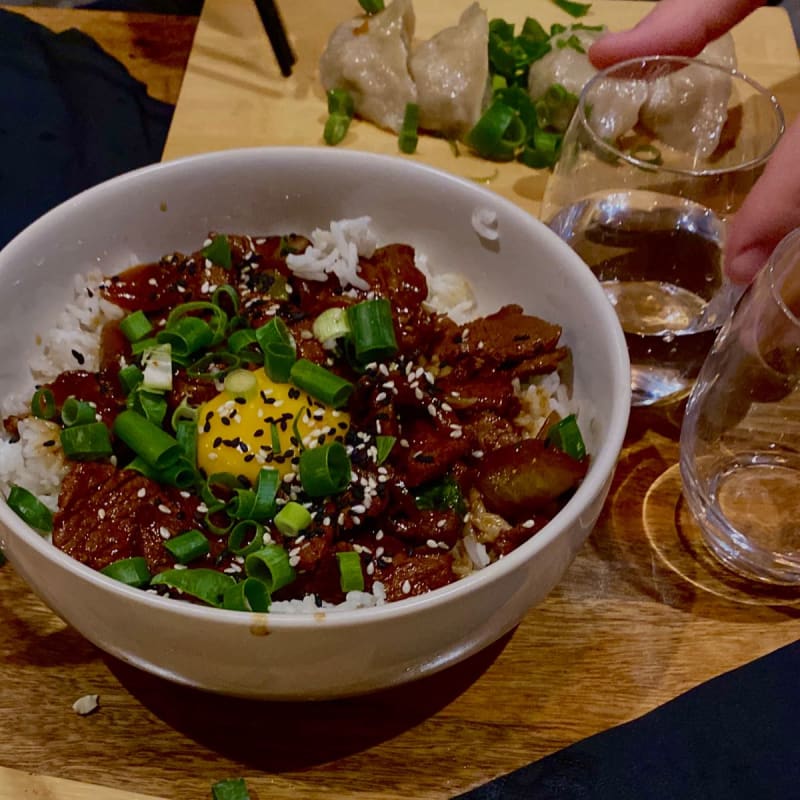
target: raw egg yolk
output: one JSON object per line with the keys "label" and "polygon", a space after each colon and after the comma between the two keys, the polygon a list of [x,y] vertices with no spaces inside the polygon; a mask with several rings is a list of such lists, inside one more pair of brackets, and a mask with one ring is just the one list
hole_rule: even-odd
{"label": "raw egg yolk", "polygon": [[245,398],[224,391],[200,407],[198,414],[197,458],[199,467],[208,475],[224,472],[245,477],[254,484],[262,467],[276,468],[282,476],[296,470],[302,448],[312,443],[321,444],[334,440],[343,441],[349,427],[349,413],[326,406],[291,384],[273,383],[261,368],[253,373],[257,380],[257,388]]}

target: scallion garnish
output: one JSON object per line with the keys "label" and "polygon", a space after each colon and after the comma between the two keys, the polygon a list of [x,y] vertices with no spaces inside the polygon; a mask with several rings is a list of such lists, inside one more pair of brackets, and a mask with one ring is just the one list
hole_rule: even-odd
{"label": "scallion garnish", "polygon": [[273,383],[287,383],[290,379],[291,371],[296,361],[296,351],[291,345],[279,342],[270,342],[263,348],[264,358],[264,371]]}
{"label": "scallion garnish", "polygon": [[214,333],[210,325],[204,320],[194,316],[185,316],[177,319],[174,323],[158,333],[156,338],[159,343],[170,345],[172,353],[180,357],[186,357],[206,348],[210,345],[214,338]]}
{"label": "scallion garnish", "polygon": [[127,396],[143,382],[143,374],[141,369],[135,364],[129,364],[119,370],[118,377],[124,394]]}
{"label": "scallion garnish", "polygon": [[79,400],[75,396],[70,396],[64,402],[62,406],[61,415],[62,422],[64,426],[69,427],[76,425],[82,425],[98,421],[96,418],[97,413],[95,407],[88,402]]}
{"label": "scallion garnish", "polygon": [[33,493],[21,486],[11,483],[7,501],[8,506],[22,519],[30,526],[43,533],[51,533],[53,526],[53,514]]}
{"label": "scallion garnish", "polygon": [[345,447],[340,442],[332,441],[314,448],[305,449],[300,456],[298,471],[303,488],[310,497],[322,497],[340,493],[349,485],[351,477],[351,467],[350,460]]}
{"label": "scallion garnish", "polygon": [[225,376],[224,383],[224,390],[234,398],[250,399],[255,395],[258,385],[257,379],[255,375],[252,371],[244,369],[237,369],[230,372]]}
{"label": "scallion garnish", "polygon": [[376,448],[377,452],[376,457],[376,464],[380,465],[387,459],[391,452],[396,441],[396,437],[387,435],[378,435],[376,438]]}
{"label": "scallion garnish", "polygon": [[247,555],[245,559],[245,571],[248,576],[262,581],[267,587],[270,594],[274,593],[295,580],[296,574],[290,563],[288,554],[284,548],[278,545],[271,544]]}
{"label": "scallion garnish", "polygon": [[176,326],[180,318],[189,315],[196,315],[200,313],[207,317],[206,321],[212,331],[213,337],[211,342],[212,346],[218,344],[224,339],[228,323],[228,316],[222,307],[213,302],[205,301],[191,301],[180,305],[173,309],[168,316],[165,328],[170,329]]}
{"label": "scallion garnish", "polygon": [[212,380],[218,380],[223,378],[230,371],[239,368],[242,362],[240,358],[232,353],[224,352],[212,352],[206,354],[189,366],[187,367],[186,371],[189,376],[201,379]]}
{"label": "scallion garnish", "polygon": [[100,570],[101,573],[111,578],[134,588],[144,588],[150,583],[151,575],[145,558],[140,556],[135,556],[115,561]]}
{"label": "scallion garnish", "polygon": [[55,417],[57,409],[53,392],[48,388],[40,388],[35,391],[32,397],[31,404],[31,412],[34,417],[47,420],[51,420]]}
{"label": "scallion garnish", "polygon": [[113,423],[113,433],[146,462],[157,470],[161,470],[177,461],[181,453],[181,447],[175,438],[136,412],[127,409],[119,413]]}
{"label": "scallion garnish", "polygon": [[[266,613],[270,606],[270,596],[268,587],[261,581],[255,578],[248,577],[228,588],[223,596],[223,608],[229,610]],[[250,798],[245,789],[245,794],[218,793],[214,794],[214,798],[224,798],[232,800],[237,799]]]}
{"label": "scallion garnish", "polygon": [[65,456],[74,460],[97,460],[110,456],[113,452],[108,429],[103,422],[94,422],[61,429],[60,436],[61,445]]}
{"label": "scallion garnish", "polygon": [[210,547],[208,540],[204,534],[195,529],[191,529],[173,538],[164,541],[164,546],[179,564],[187,564],[209,553]]}
{"label": "scallion garnish", "polygon": [[418,143],[419,113],[419,105],[415,103],[408,103],[405,108],[403,121],[398,138],[398,146],[400,151],[406,154],[412,154],[416,151]]}
{"label": "scallion garnish", "polygon": [[159,342],[154,346],[149,348],[142,353],[143,378],[142,385],[146,390],[167,391],[172,390],[172,349],[170,343]]}
{"label": "scallion garnish", "polygon": [[572,0],[553,0],[554,4],[571,16],[577,18],[585,16],[589,11],[592,5],[575,2]]}
{"label": "scallion garnish", "polygon": [[367,14],[376,14],[385,9],[384,0],[359,0],[359,4]]}
{"label": "scallion garnish", "polygon": [[119,327],[122,332],[130,342],[136,342],[147,336],[153,329],[153,325],[142,310],[137,310],[128,315],[119,322]]}
{"label": "scallion garnish", "polygon": [[363,591],[365,587],[360,555],[354,551],[336,552],[336,554],[340,575],[340,587],[344,593],[352,591]]}
{"label": "scallion garnish", "polygon": [[342,337],[349,335],[350,331],[346,309],[342,307],[332,307],[327,309],[317,316],[312,325],[312,332],[316,339],[321,342],[323,346],[330,347],[333,342]]}
{"label": "scallion garnish", "polygon": [[275,512],[275,500],[281,479],[280,474],[276,469],[268,467],[262,467],[260,471],[254,488],[255,502],[252,508],[250,518],[259,521],[265,521],[272,518]]}
{"label": "scallion garnish", "polygon": [[291,366],[290,380],[293,384],[321,402],[333,408],[340,408],[346,404],[354,389],[354,385],[350,382],[319,365],[307,359],[299,359]]}
{"label": "scallion garnish", "polygon": [[151,579],[150,586],[162,585],[190,595],[210,605],[217,607],[222,607],[224,594],[229,587],[235,584],[235,579],[231,576],[215,570],[206,568],[194,568],[190,569],[170,569],[156,575]]}
{"label": "scallion garnish", "polygon": [[569,455],[576,460],[581,460],[586,457],[586,448],[575,414],[570,414],[550,427],[546,435],[546,442]]}
{"label": "scallion garnish", "polygon": [[312,516],[306,507],[294,501],[288,501],[275,516],[273,521],[277,529],[285,536],[293,537],[299,535],[299,533],[309,527],[312,521]]}
{"label": "scallion garnish", "polygon": [[264,525],[251,519],[247,519],[241,521],[234,525],[229,534],[228,541],[228,548],[234,555],[241,556],[245,556],[263,547]]}
{"label": "scallion garnish", "polygon": [[137,456],[126,465],[125,469],[133,470],[161,484],[174,486],[180,489],[187,489],[197,484],[199,480],[199,474],[194,464],[187,461],[184,457],[180,457],[174,462],[161,469],[156,469],[141,457]]}
{"label": "scallion garnish", "polygon": [[166,399],[163,392],[153,391],[146,390],[142,384],[127,396],[126,407],[136,412],[155,425],[161,426],[165,418],[168,409]]}
{"label": "scallion garnish", "polygon": [[208,245],[204,247],[201,251],[202,256],[213,264],[221,267],[225,269],[230,269],[232,265],[232,254],[230,244],[226,235],[218,235],[213,237]]}
{"label": "scallion garnish", "polygon": [[494,101],[487,109],[475,125],[466,135],[465,142],[479,155],[490,160],[507,161],[514,159],[517,151],[524,142],[526,137],[525,126],[517,113],[510,107],[499,101]]}
{"label": "scallion garnish", "polygon": [[[250,800],[250,796],[243,778],[232,778],[223,780],[216,783],[212,786],[212,800]],[[265,611],[268,609],[239,609],[242,610]]]}
{"label": "scallion garnish", "polygon": [[325,143],[329,145],[335,145],[342,141],[346,135],[354,114],[354,101],[352,95],[346,89],[331,89],[327,91],[328,117],[325,124],[323,136]]}
{"label": "scallion garnish", "polygon": [[395,335],[390,302],[385,297],[363,301],[347,308],[347,314],[356,361],[361,365],[392,358],[397,353],[398,347]]}

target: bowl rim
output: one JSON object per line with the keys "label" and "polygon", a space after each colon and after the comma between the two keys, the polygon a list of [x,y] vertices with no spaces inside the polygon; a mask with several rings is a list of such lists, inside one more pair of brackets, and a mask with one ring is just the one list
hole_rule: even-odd
{"label": "bowl rim", "polygon": [[0,276],[6,262],[13,260],[16,251],[50,225],[77,212],[82,205],[110,191],[125,190],[157,175],[161,177],[211,163],[221,165],[275,160],[302,159],[304,168],[313,168],[313,163],[342,164],[349,170],[363,165],[383,173],[399,169],[419,175],[422,180],[438,182],[474,196],[478,206],[491,208],[524,228],[534,223],[542,237],[553,239],[562,249],[565,269],[570,270],[604,319],[610,335],[611,360],[618,375],[612,376],[614,418],[610,419],[607,432],[592,460],[587,476],[561,511],[531,538],[503,558],[452,583],[428,593],[374,606],[351,609],[327,609],[298,613],[243,612],[196,605],[121,584],[69,556],[23,522],[4,502],[0,502],[0,523],[46,559],[65,569],[80,581],[159,611],[190,619],[230,624],[249,631],[254,622],[268,621],[270,631],[300,631],[325,625],[333,628],[367,626],[453,602],[470,593],[475,583],[493,585],[544,549],[564,530],[578,523],[582,513],[611,478],[624,439],[630,408],[629,359],[624,336],[613,308],[586,264],[548,227],[512,201],[479,184],[409,158],[354,150],[333,150],[320,147],[292,146],[288,147],[250,147],[208,152],[144,166],[97,184],[68,199],[38,218],[0,249]]}

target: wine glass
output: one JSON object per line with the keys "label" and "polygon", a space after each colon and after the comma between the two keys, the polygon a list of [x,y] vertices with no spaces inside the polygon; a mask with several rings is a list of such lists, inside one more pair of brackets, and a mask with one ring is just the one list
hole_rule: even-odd
{"label": "wine glass", "polygon": [[596,74],[584,87],[563,141],[561,156],[548,182],[542,206],[542,219],[584,259],[602,284],[620,319],[631,357],[632,405],[674,402],[688,394],[719,328],[730,314],[742,290],[722,277],[722,258],[726,225],[758,178],[784,130],[784,118],[778,102],[768,90],[734,68],[697,59],[674,56],[655,56],[625,61]]}

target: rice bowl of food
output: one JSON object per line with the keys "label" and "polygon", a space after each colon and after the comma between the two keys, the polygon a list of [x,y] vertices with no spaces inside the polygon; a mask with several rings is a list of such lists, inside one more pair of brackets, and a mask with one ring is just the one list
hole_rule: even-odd
{"label": "rice bowl of food", "polygon": [[555,586],[590,531],[606,496],[628,417],[628,361],[617,319],[585,265],[538,221],[483,187],[407,161],[355,152],[276,147],[209,154],[138,170],[90,190],[47,214],[0,252],[5,326],[0,384],[4,432],[0,442],[0,544],[13,565],[50,607],[100,648],[130,663],[177,682],[233,695],[286,699],[345,696],[401,683],[453,664],[502,636]]}

